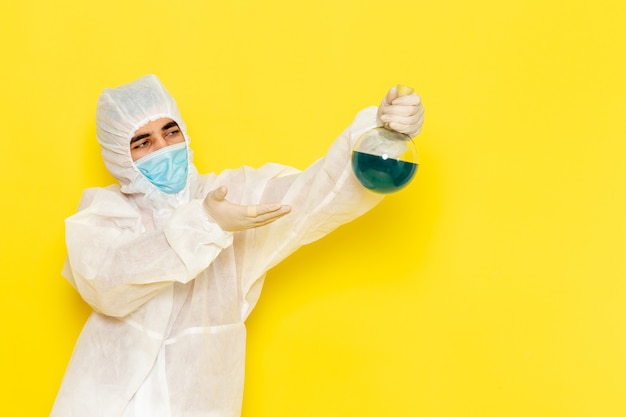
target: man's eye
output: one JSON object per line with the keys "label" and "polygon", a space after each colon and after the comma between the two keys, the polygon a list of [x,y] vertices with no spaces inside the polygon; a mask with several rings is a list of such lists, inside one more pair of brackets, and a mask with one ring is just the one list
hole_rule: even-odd
{"label": "man's eye", "polygon": [[167,132],[166,136],[171,136],[176,135],[180,133],[180,130],[176,130],[178,129]]}
{"label": "man's eye", "polygon": [[148,145],[148,141],[143,141],[141,142],[140,142],[133,147],[133,149],[140,149]]}

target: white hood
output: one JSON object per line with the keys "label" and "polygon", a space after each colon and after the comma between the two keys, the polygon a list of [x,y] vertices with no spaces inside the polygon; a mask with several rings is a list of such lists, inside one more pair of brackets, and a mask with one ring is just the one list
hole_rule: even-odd
{"label": "white hood", "polygon": [[[192,153],[190,149],[186,126],[180,114],[175,101],[155,75],[146,75],[130,83],[104,90],[99,97],[96,114],[96,129],[97,139],[101,147],[103,159],[108,170],[121,183],[121,191],[126,194],[133,194],[142,208],[161,209],[175,207],[189,200],[189,192],[190,184],[197,174],[192,161]],[[159,118],[169,118],[177,122],[184,136],[188,151],[189,175],[185,188],[177,194],[166,194],[153,185],[136,167],[130,154],[130,141],[137,129]]]}

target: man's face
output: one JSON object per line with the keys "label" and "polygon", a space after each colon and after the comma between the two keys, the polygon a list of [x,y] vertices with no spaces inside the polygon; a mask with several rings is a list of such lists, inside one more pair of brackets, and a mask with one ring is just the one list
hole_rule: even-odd
{"label": "man's face", "polygon": [[167,118],[161,118],[154,121],[147,123],[136,131],[130,142],[130,151],[133,162],[142,157],[151,153],[164,147],[183,142],[185,139],[177,123],[171,119]]}

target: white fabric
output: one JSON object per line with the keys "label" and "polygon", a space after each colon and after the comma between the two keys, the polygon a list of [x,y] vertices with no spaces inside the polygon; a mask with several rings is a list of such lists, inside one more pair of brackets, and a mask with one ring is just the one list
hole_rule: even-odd
{"label": "white fabric", "polygon": [[[122,186],[86,189],[77,213],[66,220],[66,239],[68,254],[64,275],[94,309],[78,340],[51,414],[56,417],[234,417],[240,416],[243,391],[245,348],[245,321],[258,299],[266,272],[302,245],[316,240],[367,211],[380,201],[381,196],[367,191],[353,177],[350,161],[351,148],[359,135],[376,124],[376,107],[360,111],[353,123],[331,146],[326,156],[302,171],[276,164],[267,164],[258,169],[245,167],[216,174],[200,175],[193,169],[186,189],[172,198],[152,186],[135,168],[130,157],[129,140],[135,130],[147,122],[166,116],[178,122],[189,143],[184,124],[172,99],[154,76],[147,76],[133,83],[103,93],[98,108],[98,137],[107,166]],[[208,220],[201,203],[205,195],[222,184],[228,187],[228,199],[238,204],[281,203],[292,206],[292,212],[267,226],[236,233],[225,232]]]}

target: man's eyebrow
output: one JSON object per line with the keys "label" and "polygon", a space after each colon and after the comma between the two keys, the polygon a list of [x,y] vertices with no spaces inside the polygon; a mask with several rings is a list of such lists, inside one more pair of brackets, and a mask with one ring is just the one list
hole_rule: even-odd
{"label": "man's eyebrow", "polygon": [[161,129],[162,131],[167,130],[173,127],[178,127],[178,124],[174,121],[172,121],[164,125]]}

